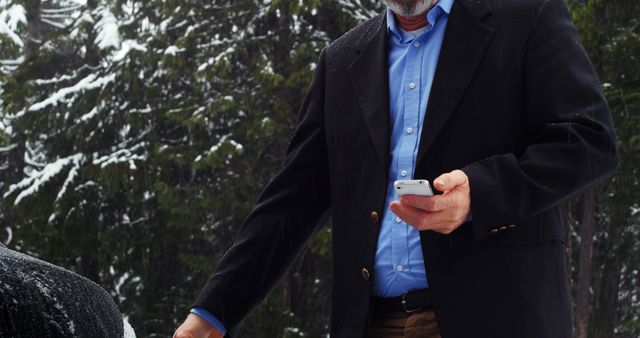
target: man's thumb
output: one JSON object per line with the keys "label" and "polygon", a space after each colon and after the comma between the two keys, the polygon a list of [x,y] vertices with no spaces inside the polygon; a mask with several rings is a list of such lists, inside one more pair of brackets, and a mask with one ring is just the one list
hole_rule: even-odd
{"label": "man's thumb", "polygon": [[434,184],[435,188],[442,192],[444,192],[452,189],[459,185],[464,184],[469,180],[466,175],[463,171],[459,170],[455,170],[451,172],[443,174],[434,180]]}
{"label": "man's thumb", "polygon": [[443,174],[434,180],[434,187],[438,190],[442,192],[446,191],[448,187],[447,185],[446,174]]}

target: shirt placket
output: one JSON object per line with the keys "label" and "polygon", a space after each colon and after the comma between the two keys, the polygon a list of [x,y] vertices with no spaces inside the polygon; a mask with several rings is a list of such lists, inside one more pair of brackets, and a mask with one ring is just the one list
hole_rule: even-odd
{"label": "shirt placket", "polygon": [[[403,123],[403,129],[400,144],[400,150],[396,169],[397,175],[396,179],[410,179],[413,177],[414,165],[413,153],[418,141],[418,128],[419,122],[421,71],[420,43],[416,40],[409,41],[407,54],[402,95],[404,100]],[[392,233],[393,242],[392,246],[394,261],[394,268],[396,273],[402,273],[409,269],[409,262],[408,237],[410,229],[408,225],[396,217]]]}

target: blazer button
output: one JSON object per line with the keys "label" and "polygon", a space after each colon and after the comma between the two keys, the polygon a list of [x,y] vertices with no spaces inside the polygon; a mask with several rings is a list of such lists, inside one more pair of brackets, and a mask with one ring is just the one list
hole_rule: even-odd
{"label": "blazer button", "polygon": [[488,232],[493,235],[494,235],[498,233],[499,231],[500,230],[493,228],[495,229],[492,229]]}
{"label": "blazer button", "polygon": [[370,279],[370,275],[369,271],[365,268],[362,268],[361,273],[364,280],[367,281]]}
{"label": "blazer button", "polygon": [[372,223],[377,223],[379,220],[379,215],[376,211],[372,211],[370,216],[371,218]]}
{"label": "blazer button", "polygon": [[507,228],[507,226],[503,226],[498,229],[501,231],[508,229]]}
{"label": "blazer button", "polygon": [[512,229],[516,227],[516,225],[515,224],[511,224],[506,226],[508,227],[506,228]]}

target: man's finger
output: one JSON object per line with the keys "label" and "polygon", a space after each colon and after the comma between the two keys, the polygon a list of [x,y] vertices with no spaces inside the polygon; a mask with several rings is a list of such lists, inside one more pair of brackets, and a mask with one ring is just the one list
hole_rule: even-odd
{"label": "man's finger", "polygon": [[390,205],[390,210],[397,216],[405,222],[410,225],[419,230],[427,230],[430,223],[431,215],[430,215],[422,210],[409,206],[403,204],[396,201],[392,201]]}
{"label": "man's finger", "polygon": [[192,334],[190,333],[179,330],[175,333],[173,338],[194,338]]}
{"label": "man's finger", "polygon": [[468,177],[463,171],[459,170],[454,170],[454,171],[440,175],[439,177],[434,180],[434,187],[440,191],[445,192],[451,190],[457,186],[468,183]]}
{"label": "man's finger", "polygon": [[208,337],[209,338],[223,338],[223,337],[218,330],[214,330]]}
{"label": "man's finger", "polygon": [[452,223],[450,216],[447,212],[436,212],[432,213],[413,208],[414,207],[404,206],[396,201],[393,201],[390,206],[391,211],[397,216],[409,225],[419,231],[430,230],[444,234],[449,234],[458,227],[456,224]]}
{"label": "man's finger", "polygon": [[400,198],[402,205],[411,207],[419,209],[430,212],[443,211],[450,207],[452,203],[451,196],[447,195],[429,196],[405,195]]}

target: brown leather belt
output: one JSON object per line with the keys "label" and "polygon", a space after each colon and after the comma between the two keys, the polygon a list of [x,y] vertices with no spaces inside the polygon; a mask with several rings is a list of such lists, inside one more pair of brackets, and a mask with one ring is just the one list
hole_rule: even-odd
{"label": "brown leather belt", "polygon": [[415,290],[401,296],[386,298],[373,297],[372,301],[373,311],[374,314],[379,314],[403,312],[408,314],[424,310],[432,309],[433,307],[431,292],[429,288],[424,288],[426,289]]}

